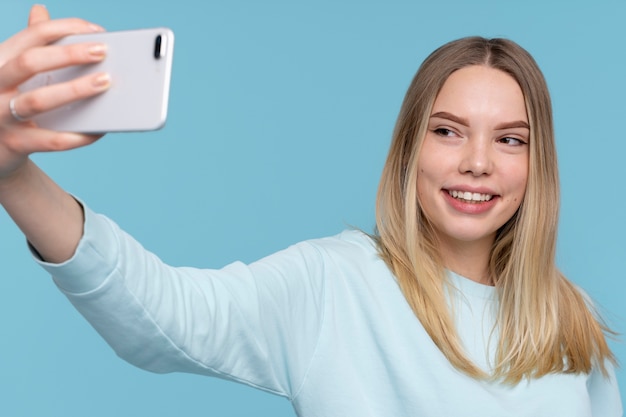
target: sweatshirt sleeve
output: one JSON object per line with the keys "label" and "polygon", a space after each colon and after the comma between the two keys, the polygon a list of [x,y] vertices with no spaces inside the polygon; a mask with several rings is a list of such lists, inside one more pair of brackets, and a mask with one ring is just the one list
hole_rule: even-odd
{"label": "sweatshirt sleeve", "polygon": [[86,208],[84,234],[73,257],[62,264],[51,264],[37,260],[53,277],[56,284],[78,310],[123,359],[141,368],[158,373],[181,371],[220,377],[237,381],[290,398],[304,379],[319,336],[323,318],[325,264],[321,252],[312,244],[304,242],[248,265],[237,262],[218,270],[167,266],[109,219]]}
{"label": "sweatshirt sleeve", "polygon": [[592,411],[592,416],[605,417],[623,417],[623,411],[618,384],[613,364],[607,361],[605,364],[607,371],[607,375],[603,375],[599,369],[595,368],[588,377],[587,385]]}

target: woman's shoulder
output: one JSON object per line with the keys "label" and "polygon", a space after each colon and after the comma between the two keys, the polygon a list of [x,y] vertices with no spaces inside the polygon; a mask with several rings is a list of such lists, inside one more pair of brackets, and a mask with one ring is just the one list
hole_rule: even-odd
{"label": "woman's shoulder", "polygon": [[378,257],[378,253],[376,243],[372,236],[358,229],[347,229],[335,235],[322,238],[308,240],[302,243],[309,245],[322,252],[324,255],[336,257],[355,257],[364,259],[371,257]]}

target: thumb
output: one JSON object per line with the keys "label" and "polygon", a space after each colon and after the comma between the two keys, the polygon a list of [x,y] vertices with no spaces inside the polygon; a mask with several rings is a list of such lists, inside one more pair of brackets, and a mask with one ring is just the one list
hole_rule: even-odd
{"label": "thumb", "polygon": [[50,16],[48,10],[44,5],[37,4],[33,5],[30,11],[28,21],[28,26],[31,26],[40,22],[46,21],[50,20]]}

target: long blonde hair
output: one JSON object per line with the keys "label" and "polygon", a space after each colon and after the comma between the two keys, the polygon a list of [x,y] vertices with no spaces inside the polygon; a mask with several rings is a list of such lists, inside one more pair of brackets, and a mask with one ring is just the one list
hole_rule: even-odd
{"label": "long blonde hair", "polygon": [[[472,377],[501,379],[509,383],[516,383],[525,378],[539,377],[551,373],[588,373],[596,365],[605,373],[605,360],[616,362],[605,340],[605,333],[610,331],[582,295],[556,268],[555,258],[559,200],[559,182],[550,97],[544,77],[531,55],[513,41],[470,37],[450,42],[433,52],[422,64],[408,89],[399,115],[378,191],[376,239],[381,256],[396,276],[407,301],[437,346],[456,368]],[[503,71],[515,79],[523,91],[530,128],[529,175],[524,199],[516,214],[499,230],[491,252],[489,268],[499,297],[499,307],[496,325],[499,338],[492,375],[488,375],[468,359],[461,344],[446,300],[445,271],[437,246],[434,230],[421,209],[417,195],[418,157],[435,98],[450,74],[457,70],[472,65],[484,65]]]}

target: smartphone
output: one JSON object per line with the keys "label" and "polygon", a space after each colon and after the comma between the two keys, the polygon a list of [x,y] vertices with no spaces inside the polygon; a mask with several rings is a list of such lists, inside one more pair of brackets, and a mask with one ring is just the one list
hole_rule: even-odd
{"label": "smartphone", "polygon": [[146,131],[160,129],[166,123],[174,45],[174,34],[169,28],[151,28],[134,30],[75,35],[68,36],[55,43],[60,45],[83,42],[101,42],[107,44],[107,54],[105,59],[98,63],[69,67],[38,74],[19,86],[19,91],[27,91],[44,86],[66,81],[95,72],[108,72],[111,77],[111,86],[106,92],[35,116],[31,119],[40,127],[60,131],[91,133]]}

